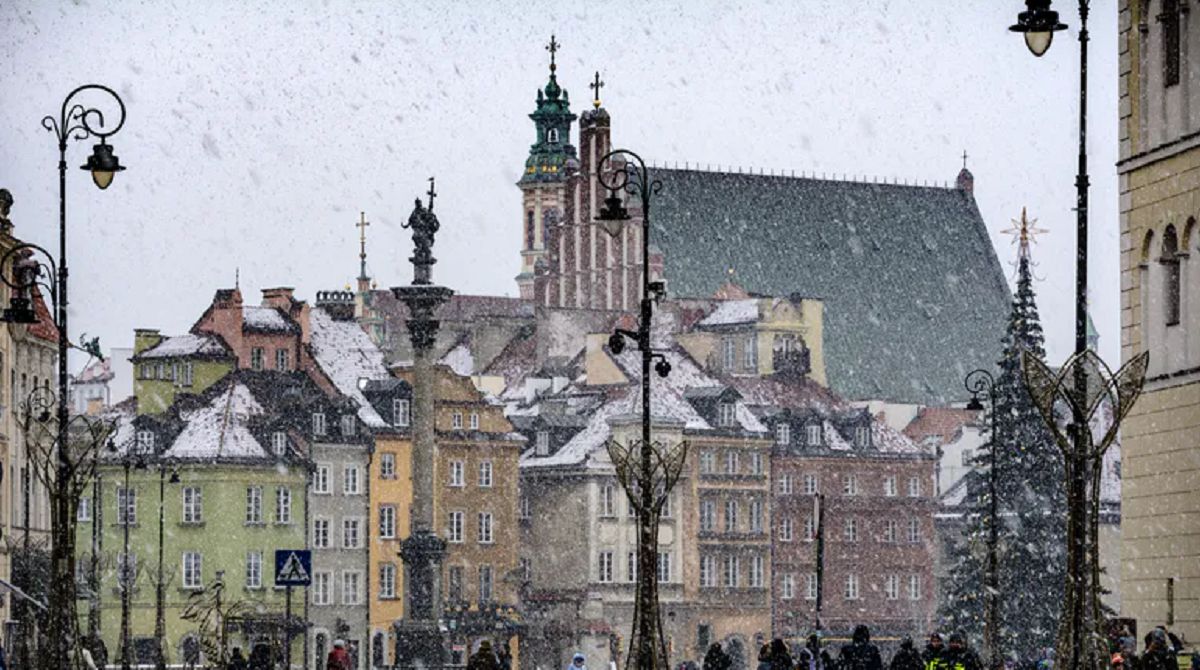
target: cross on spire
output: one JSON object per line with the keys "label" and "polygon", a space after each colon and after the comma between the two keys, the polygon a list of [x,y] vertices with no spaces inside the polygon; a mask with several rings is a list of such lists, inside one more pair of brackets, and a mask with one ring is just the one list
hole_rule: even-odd
{"label": "cross on spire", "polygon": [[434,204],[434,200],[436,196],[435,185],[435,177],[431,176],[428,180],[430,184],[429,191],[426,193],[429,197],[429,203],[427,209],[432,212]]}
{"label": "cross on spire", "polygon": [[365,262],[366,258],[365,245],[365,228],[370,225],[365,219],[365,212],[360,212],[360,221],[354,224],[360,231],[360,279],[365,279],[367,276]]}
{"label": "cross on spire", "polygon": [[589,84],[589,88],[593,89],[594,93],[593,106],[597,109],[601,107],[600,90],[605,84],[600,78],[600,73],[596,70],[593,83]]}
{"label": "cross on spire", "polygon": [[551,60],[550,65],[550,70],[552,74],[556,71],[556,67],[555,56],[557,51],[562,45],[556,41],[555,36],[553,33],[549,44],[545,47],[550,53]]}
{"label": "cross on spire", "polygon": [[966,166],[968,155],[964,148],[964,150],[962,155],[963,165],[963,169],[966,169]]}

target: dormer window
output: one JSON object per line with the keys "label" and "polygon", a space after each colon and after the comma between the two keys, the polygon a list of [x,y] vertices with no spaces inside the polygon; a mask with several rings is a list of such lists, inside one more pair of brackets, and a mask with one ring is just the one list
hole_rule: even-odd
{"label": "dormer window", "polygon": [[277,431],[272,434],[271,439],[272,453],[276,456],[283,456],[286,450],[287,442],[287,437],[285,431]]}
{"label": "dormer window", "polygon": [[544,430],[537,432],[535,448],[535,455],[540,456],[545,456],[549,455],[550,445],[549,432]]}
{"label": "dormer window", "polygon": [[326,418],[324,413],[312,413],[312,431],[314,436],[323,436],[327,434],[326,425]]}
{"label": "dormer window", "polygon": [[806,434],[806,442],[808,446],[819,446],[821,443],[821,434],[822,432],[820,424],[811,424],[806,427],[807,436]]}
{"label": "dormer window", "polygon": [[559,134],[557,129],[553,128],[548,130],[548,143],[557,143],[559,140]]}
{"label": "dormer window", "polygon": [[411,407],[409,399],[393,398],[392,410],[393,418],[392,422],[394,426],[400,426],[405,427],[410,424]]}
{"label": "dormer window", "polygon": [[139,452],[152,451],[154,447],[155,437],[153,432],[148,430],[139,430],[136,434],[136,445]]}
{"label": "dormer window", "polygon": [[781,423],[776,426],[776,444],[785,446],[790,444],[790,425],[786,423]]}
{"label": "dormer window", "polygon": [[719,425],[722,427],[733,427],[735,424],[735,408],[733,402],[723,402],[719,404]]}
{"label": "dormer window", "polygon": [[859,426],[855,428],[854,439],[855,446],[864,448],[870,446],[870,430],[868,426]]}
{"label": "dormer window", "polygon": [[355,416],[351,414],[346,414],[341,416],[340,421],[340,432],[342,436],[353,436],[355,433]]}

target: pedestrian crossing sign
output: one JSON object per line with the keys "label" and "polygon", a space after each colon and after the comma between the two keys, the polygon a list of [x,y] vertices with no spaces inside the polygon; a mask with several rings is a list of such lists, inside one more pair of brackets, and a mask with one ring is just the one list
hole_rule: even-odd
{"label": "pedestrian crossing sign", "polygon": [[275,586],[308,586],[311,582],[311,550],[275,550]]}

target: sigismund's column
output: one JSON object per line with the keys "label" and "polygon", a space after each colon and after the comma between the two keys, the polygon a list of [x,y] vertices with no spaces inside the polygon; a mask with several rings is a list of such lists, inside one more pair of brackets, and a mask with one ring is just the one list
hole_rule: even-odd
{"label": "sigismund's column", "polygon": [[433,514],[435,446],[435,394],[431,354],[439,323],[434,317],[436,311],[453,293],[449,288],[431,285],[431,267],[436,262],[431,252],[439,223],[433,212],[435,192],[431,177],[428,208],[418,199],[405,227],[412,229],[414,252],[410,260],[414,267],[413,285],[392,288],[394,296],[405,303],[410,311],[407,324],[413,351],[412,476],[411,535],[401,543],[400,555],[406,570],[405,582],[407,602],[405,619],[396,623],[396,665],[409,668],[440,668],[445,664],[446,650],[440,627],[442,603],[440,584],[440,566],[446,552],[446,541],[435,534]]}

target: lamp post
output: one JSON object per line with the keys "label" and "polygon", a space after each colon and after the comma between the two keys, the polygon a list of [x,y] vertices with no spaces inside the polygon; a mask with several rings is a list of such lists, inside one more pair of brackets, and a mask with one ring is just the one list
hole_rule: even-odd
{"label": "lamp post", "polygon": [[[42,126],[55,134],[59,151],[59,251],[57,260],[41,246],[25,243],[10,249],[0,263],[15,259],[21,267],[11,282],[6,275],[3,281],[15,290],[0,320],[29,324],[37,320],[33,307],[33,291],[40,286],[48,290],[54,306],[52,319],[57,335],[56,455],[56,494],[51,501],[51,576],[49,588],[48,641],[47,665],[59,667],[79,666],[76,644],[78,624],[75,614],[75,508],[78,498],[64,493],[82,472],[82,461],[73,462],[69,443],[69,408],[67,358],[69,345],[66,216],[66,151],[69,140],[85,140],[92,136],[100,138],[82,169],[92,173],[94,183],[103,190],[109,186],[116,172],[124,170],[107,139],[121,129],[126,117],[124,103],[111,88],[90,83],[75,89],[64,98],[59,116],[49,115],[42,119]],[[79,93],[104,93],[117,103],[120,112],[115,121],[100,110],[74,101]]]}
{"label": "lamp post", "polygon": [[965,409],[981,411],[985,408],[979,399],[981,393],[987,393],[990,409],[988,491],[988,534],[984,581],[985,596],[984,615],[985,624],[984,637],[984,651],[990,667],[996,667],[1001,658],[999,647],[998,527],[997,467],[996,412],[996,392],[994,375],[983,369],[975,369],[965,377],[964,384],[972,396]]}
{"label": "lamp post", "polygon": [[[1115,438],[1121,420],[1130,411],[1144,384],[1149,352],[1142,352],[1113,374],[1096,353],[1087,349],[1087,294],[1088,188],[1086,129],[1088,29],[1089,0],[1078,0],[1080,31],[1078,166],[1075,180],[1076,199],[1075,347],[1073,356],[1056,372],[1032,355],[1022,354],[1022,365],[1025,381],[1035,405],[1054,435],[1064,457],[1067,500],[1067,571],[1062,614],[1056,640],[1058,664],[1068,668],[1098,668],[1106,663],[1101,623],[1098,549],[1097,545],[1099,480],[1104,452]],[[1026,0],[1026,7],[1010,30],[1024,35],[1026,44],[1035,57],[1043,55],[1050,47],[1054,33],[1068,28],[1050,8],[1052,0]],[[1112,419],[1106,427],[1096,427],[1096,413],[1101,406],[1111,407]],[[1070,417],[1069,425],[1060,426],[1059,418]]]}
{"label": "lamp post", "polygon": [[[155,663],[156,670],[165,670],[166,666],[164,649],[165,629],[165,595],[164,572],[164,504],[167,464],[160,459],[159,466],[158,544],[157,563],[155,637],[158,648]],[[181,481],[178,473],[173,468],[168,482],[172,484],[177,484]]]}
{"label": "lamp post", "polygon": [[669,666],[669,657],[660,614],[658,594],[657,553],[659,520],[671,490],[681,474],[686,456],[686,445],[670,446],[653,443],[651,436],[651,366],[664,379],[672,369],[664,354],[652,351],[651,328],[653,305],[665,295],[665,287],[662,281],[650,281],[649,240],[652,197],[661,190],[661,181],[651,179],[642,157],[629,150],[619,149],[604,155],[599,162],[598,181],[610,192],[596,218],[608,234],[616,236],[630,216],[618,191],[640,198],[641,208],[641,256],[642,266],[640,311],[637,331],[618,329],[609,337],[609,349],[617,356],[624,350],[626,338],[634,342],[641,353],[641,440],[639,445],[624,447],[613,440],[608,443],[609,454],[630,502],[636,510],[638,526],[636,598],[627,666],[630,670],[660,670]]}

